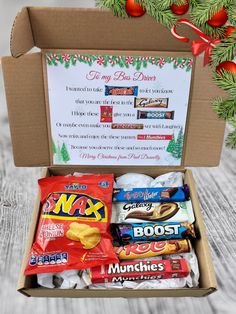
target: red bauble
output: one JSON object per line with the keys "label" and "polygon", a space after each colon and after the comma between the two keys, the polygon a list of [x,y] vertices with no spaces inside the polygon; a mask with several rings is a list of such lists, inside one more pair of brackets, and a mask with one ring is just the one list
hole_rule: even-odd
{"label": "red bauble", "polygon": [[227,12],[224,7],[222,9],[212,16],[212,18],[206,22],[209,25],[213,27],[220,27],[224,25],[227,21],[228,20],[228,16]]}
{"label": "red bauble", "polygon": [[223,70],[229,71],[230,72],[236,75],[236,63],[235,63],[231,61],[225,61],[221,63],[216,67],[216,71],[219,73]]}
{"label": "red bauble", "polygon": [[184,2],[186,3],[181,5],[173,4],[172,4],[170,8],[173,13],[177,15],[182,15],[188,12],[189,8],[189,4],[188,0],[187,0]]}
{"label": "red bauble", "polygon": [[224,35],[226,36],[224,37],[230,37],[232,33],[232,32],[236,31],[236,28],[235,27],[230,25],[231,26],[227,26],[226,30]]}
{"label": "red bauble", "polygon": [[146,11],[141,5],[137,4],[135,0],[127,0],[126,2],[126,6],[125,6],[127,14],[130,16],[135,17],[139,17],[145,14]]}

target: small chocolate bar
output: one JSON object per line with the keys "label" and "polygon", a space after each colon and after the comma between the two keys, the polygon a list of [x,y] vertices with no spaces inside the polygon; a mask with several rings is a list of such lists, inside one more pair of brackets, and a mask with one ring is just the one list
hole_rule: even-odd
{"label": "small chocolate bar", "polygon": [[169,98],[137,98],[136,96],[134,103],[134,108],[168,108],[168,106]]}
{"label": "small chocolate bar", "polygon": [[178,188],[176,187],[173,187],[169,188],[160,192],[162,193],[160,194],[161,198],[168,199],[172,198],[178,191]]}
{"label": "small chocolate bar", "polygon": [[174,120],[174,115],[175,111],[144,111],[138,110],[137,113],[137,119],[165,119]]}
{"label": "small chocolate bar", "polygon": [[113,123],[111,126],[112,129],[143,129],[144,127],[144,125],[142,124],[137,124],[121,123]]}
{"label": "small chocolate bar", "polygon": [[115,223],[111,225],[111,231],[113,238],[115,242],[123,245],[128,244],[135,242],[141,242],[154,241],[174,239],[181,239],[190,237],[192,238],[196,238],[194,227],[195,225],[184,222],[165,222],[151,223],[147,222],[145,223],[123,223],[115,224]]}
{"label": "small chocolate bar", "polygon": [[187,253],[191,251],[191,245],[190,240],[186,239],[176,239],[174,240],[158,241],[154,242],[136,243],[129,244],[119,247],[114,248],[117,255],[120,260],[138,259],[155,257],[163,255],[170,255],[174,254]]}
{"label": "small chocolate bar", "polygon": [[158,202],[163,201],[168,202],[166,201],[182,202],[188,200],[188,189],[186,185],[186,188],[182,187],[169,187],[171,188],[165,187],[143,188],[121,189],[123,188],[113,189],[113,202]]}
{"label": "small chocolate bar", "polygon": [[138,86],[130,86],[126,87],[114,86],[109,86],[105,85],[105,96],[137,96],[138,94]]}
{"label": "small chocolate bar", "polygon": [[167,202],[157,203],[149,202],[135,203],[131,202],[123,203],[113,203],[112,208],[114,212],[118,213],[117,222],[122,223],[137,223],[150,222],[154,223],[165,222],[187,222],[191,224],[195,221],[195,219],[191,200],[183,202]]}
{"label": "small chocolate bar", "polygon": [[102,283],[112,282],[114,283],[118,282],[142,280],[166,279],[175,278],[181,278],[189,276],[189,265],[185,259],[181,258],[181,259],[154,260],[146,261],[131,261],[114,264],[105,265],[91,268],[90,273],[91,281],[93,284]]}

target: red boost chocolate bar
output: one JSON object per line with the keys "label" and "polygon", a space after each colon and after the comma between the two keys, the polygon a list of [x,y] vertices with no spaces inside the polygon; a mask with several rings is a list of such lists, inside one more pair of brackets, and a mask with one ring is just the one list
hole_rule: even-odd
{"label": "red boost chocolate bar", "polygon": [[112,283],[128,281],[145,280],[167,279],[176,278],[181,278],[189,276],[189,267],[187,261],[184,259],[172,259],[170,260],[156,260],[144,261],[122,262],[121,263],[105,265],[91,268],[90,276],[93,284],[99,283],[103,283],[112,282]]}

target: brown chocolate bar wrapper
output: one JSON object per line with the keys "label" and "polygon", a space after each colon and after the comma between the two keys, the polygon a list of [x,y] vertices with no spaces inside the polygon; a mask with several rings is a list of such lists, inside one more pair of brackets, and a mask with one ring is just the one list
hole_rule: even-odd
{"label": "brown chocolate bar wrapper", "polygon": [[134,101],[134,108],[168,108],[168,106],[169,98],[138,98],[136,97]]}
{"label": "brown chocolate bar wrapper", "polygon": [[176,187],[171,187],[173,188],[169,188],[165,190],[161,191],[160,196],[163,198],[171,198],[178,190],[178,188]]}
{"label": "brown chocolate bar wrapper", "polygon": [[143,129],[144,127],[144,125],[142,124],[133,124],[117,123],[113,123],[111,126],[112,129]]}
{"label": "brown chocolate bar wrapper", "polygon": [[162,255],[167,255],[185,253],[190,252],[191,248],[191,242],[187,239],[182,239],[180,240],[171,240],[151,242],[141,243],[135,243],[126,245],[122,247],[115,248],[115,252],[120,260],[139,259],[159,256]]}

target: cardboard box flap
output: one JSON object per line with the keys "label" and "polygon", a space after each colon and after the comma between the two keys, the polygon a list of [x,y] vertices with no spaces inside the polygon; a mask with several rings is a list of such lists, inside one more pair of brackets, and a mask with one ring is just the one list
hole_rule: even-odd
{"label": "cardboard box flap", "polygon": [[12,56],[17,57],[18,57],[27,52],[32,48],[35,46],[31,27],[30,20],[27,8],[23,8],[18,14],[16,17],[12,28],[10,42],[10,48]]}
{"label": "cardboard box flap", "polygon": [[50,164],[49,152],[48,135],[46,119],[46,112],[43,77],[42,62],[42,58],[40,53],[36,53],[23,56],[19,58],[6,57],[2,59],[3,72],[5,85],[5,89],[8,106],[8,112],[13,148],[14,161],[16,166],[46,166]]}
{"label": "cardboard box flap", "polygon": [[[183,52],[190,51],[190,46],[175,39],[168,30],[147,15],[138,19],[123,19],[114,17],[110,11],[95,9],[63,8],[36,8],[30,7],[22,10],[16,19],[12,33],[12,52],[15,57],[23,54],[34,45],[41,48],[49,49],[79,49],[83,51],[88,50],[113,53],[120,50],[141,53],[169,51],[170,52]],[[19,58],[7,57],[2,60],[12,139],[15,164],[19,166],[51,166],[49,147],[50,132],[47,127],[47,119],[43,72],[42,57],[40,53],[23,55]],[[216,96],[222,96],[222,91],[214,84],[210,67],[203,67],[203,58],[197,56],[193,73],[184,152],[182,166],[215,166],[219,164],[224,135],[225,122],[217,118],[211,107],[211,101]],[[183,35],[193,39],[192,32],[183,26]],[[178,86],[181,88],[181,81]]]}
{"label": "cardboard box flap", "polygon": [[[95,9],[67,8],[44,8],[31,7],[23,9],[18,15],[13,26],[11,41],[11,50],[12,56],[17,57],[27,52],[34,46],[45,49],[56,48],[67,49],[71,48],[76,49],[109,49],[116,50],[179,51],[191,51],[190,44],[181,42],[174,38],[169,30],[156,22],[156,20],[147,15],[137,19],[133,18],[124,19],[113,16],[113,13],[107,10]],[[193,40],[196,36],[192,30],[186,27],[181,28],[181,34]]]}

